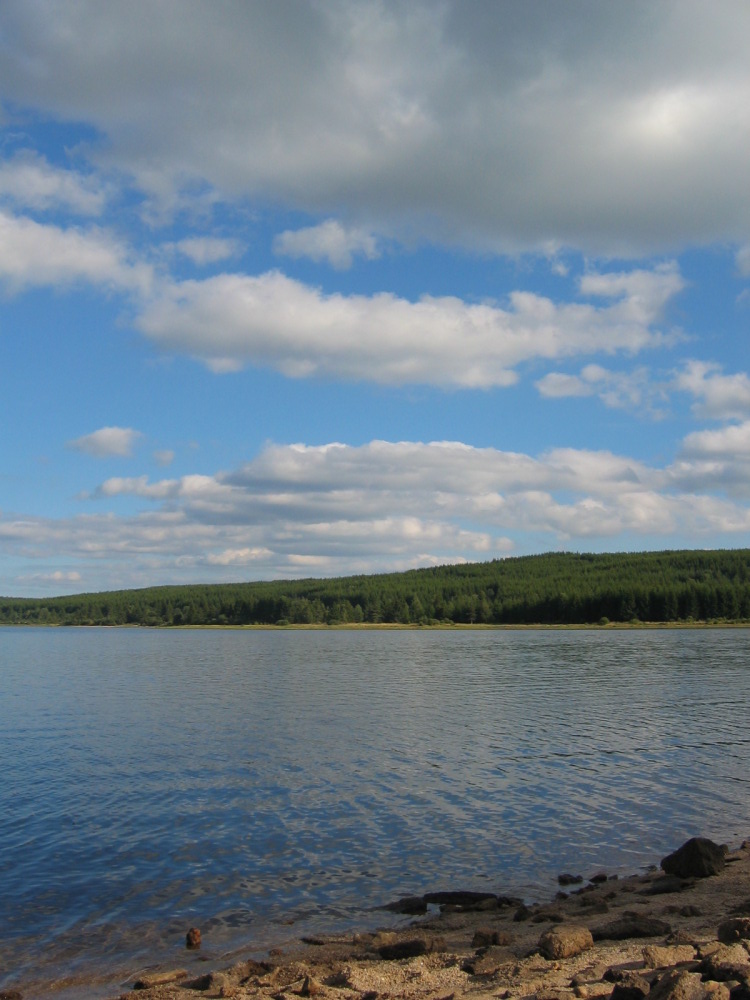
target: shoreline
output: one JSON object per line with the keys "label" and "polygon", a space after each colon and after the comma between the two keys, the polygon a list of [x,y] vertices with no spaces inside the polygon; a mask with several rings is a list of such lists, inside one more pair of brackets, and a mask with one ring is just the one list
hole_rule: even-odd
{"label": "shoreline", "polygon": [[[746,1000],[750,995],[750,840],[723,854],[720,872],[707,876],[665,874],[656,864],[646,873],[620,877],[602,872],[560,874],[558,895],[546,902],[526,905],[519,899],[486,893],[439,892],[392,902],[382,909],[401,916],[400,927],[294,939],[260,956],[250,945],[232,954],[209,956],[198,950],[183,950],[180,967],[137,969],[128,977],[96,975],[84,982],[20,983],[0,987],[1,1000],[99,997],[114,1000],[127,997],[160,1000],[231,997],[241,1000],[289,1000],[314,996],[322,1000],[607,1000],[640,1000],[651,992],[654,1000]],[[729,920],[740,926],[723,944],[719,928]]]}

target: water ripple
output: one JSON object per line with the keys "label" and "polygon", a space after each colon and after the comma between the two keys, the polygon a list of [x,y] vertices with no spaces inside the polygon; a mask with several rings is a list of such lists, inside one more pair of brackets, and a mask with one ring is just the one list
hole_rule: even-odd
{"label": "water ripple", "polygon": [[743,630],[623,632],[312,632],[0,629],[0,847],[0,874],[9,904],[4,935],[5,985],[43,952],[51,969],[84,969],[102,955],[153,960],[180,946],[186,925],[198,923],[215,951],[252,940],[259,950],[287,935],[334,929],[352,922],[384,920],[371,908],[397,895],[456,885],[544,897],[562,869],[630,871],[657,858],[695,832],[735,842],[750,828],[747,788],[750,738],[738,707],[750,696],[750,632]]}

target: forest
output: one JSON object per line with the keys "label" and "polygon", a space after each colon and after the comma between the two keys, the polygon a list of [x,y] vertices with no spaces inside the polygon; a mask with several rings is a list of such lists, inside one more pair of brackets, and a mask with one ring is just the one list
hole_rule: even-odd
{"label": "forest", "polygon": [[554,553],[385,574],[288,581],[169,586],[45,598],[0,598],[0,624],[187,626],[273,625],[278,626],[382,624],[421,626],[458,625],[570,625],[624,623],[750,622],[750,549],[596,554]]}

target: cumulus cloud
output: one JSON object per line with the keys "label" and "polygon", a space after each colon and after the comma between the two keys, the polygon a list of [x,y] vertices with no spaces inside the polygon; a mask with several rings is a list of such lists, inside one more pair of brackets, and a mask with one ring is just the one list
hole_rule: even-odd
{"label": "cumulus cloud", "polygon": [[374,260],[379,254],[376,238],[364,228],[346,228],[337,221],[330,219],[316,226],[293,231],[288,230],[278,235],[274,240],[273,247],[275,254],[298,258],[306,257],[316,262],[327,261],[335,268],[343,270],[351,267],[355,256],[360,255]]}
{"label": "cumulus cloud", "polygon": [[729,545],[744,541],[750,526],[750,420],[742,426],[688,436],[678,460],[662,468],[607,451],[553,449],[536,456],[451,442],[373,442],[356,447],[334,442],[325,446],[272,445],[235,471],[151,481],[144,476],[109,479],[95,491],[89,503],[104,504],[116,497],[129,496],[144,503],[139,514],[126,516],[103,512],[58,519],[0,517],[0,552],[31,560],[66,559],[91,572],[105,572],[110,584],[137,585],[145,579],[168,581],[203,579],[291,577],[369,572],[490,558],[526,550],[529,538],[548,547],[607,547],[610,540],[627,537],[646,547],[651,538],[661,546],[724,540]]}
{"label": "cumulus cloud", "polygon": [[558,303],[533,293],[517,291],[510,293],[507,306],[467,303],[455,297],[428,297],[413,302],[385,292],[371,296],[327,294],[275,271],[260,275],[222,274],[203,281],[172,283],[146,304],[136,323],[141,330],[164,348],[197,357],[216,371],[237,370],[246,364],[265,365],[294,378],[318,376],[372,381],[388,384],[426,383],[472,389],[512,385],[516,380],[515,367],[534,358],[553,359],[591,353],[636,352],[665,342],[665,335],[655,328],[667,303],[684,287],[677,267],[670,263],[651,270],[586,275],[581,281],[581,295],[606,301]]}
{"label": "cumulus cloud", "polygon": [[282,0],[270,6],[236,3],[208,5],[186,0],[176,19],[170,6],[153,5],[134,13],[129,5],[8,0],[3,5],[0,86],[7,99],[52,116],[92,124],[106,139],[95,156],[131,174],[142,189],[167,201],[179,190],[206,183],[225,196],[267,197],[321,214],[339,211],[367,226],[375,218],[384,230],[509,250],[542,249],[551,241],[597,254],[669,252],[687,244],[749,241],[750,211],[746,191],[750,157],[745,128],[750,86],[745,40],[750,32],[750,10],[742,0],[707,5],[700,0],[635,1],[625,5],[585,3],[505,5],[417,0],[405,5],[338,2],[303,6]]}
{"label": "cumulus cloud", "polygon": [[27,217],[19,217],[0,210],[0,279],[12,292],[40,286],[67,286],[83,282],[110,289],[143,293],[150,287],[153,273],[149,265],[133,259],[128,251],[116,238],[106,231],[95,227],[83,229],[39,223]]}
{"label": "cumulus cloud", "polygon": [[99,215],[105,206],[106,196],[104,188],[96,178],[53,166],[44,158],[33,151],[24,151],[17,154],[11,159],[0,162],[0,198],[8,199],[20,207],[41,211],[61,208],[79,215]]}
{"label": "cumulus cloud", "polygon": [[716,363],[690,360],[675,374],[674,384],[677,389],[688,393],[694,397],[693,412],[702,418],[729,420],[740,419],[750,416],[750,378],[746,372],[740,372],[729,375],[722,374],[722,366]]}
{"label": "cumulus cloud", "polygon": [[128,457],[132,455],[134,447],[138,440],[142,436],[140,432],[130,428],[110,427],[104,427],[89,434],[67,442],[66,446],[70,449],[82,452],[96,458],[121,457]]}

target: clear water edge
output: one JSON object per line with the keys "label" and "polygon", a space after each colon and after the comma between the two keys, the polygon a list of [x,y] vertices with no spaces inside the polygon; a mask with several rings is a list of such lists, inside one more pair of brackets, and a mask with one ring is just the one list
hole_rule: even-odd
{"label": "clear water edge", "polygon": [[447,887],[486,888],[540,899],[552,895],[556,872],[571,868],[627,873],[654,861],[694,832],[738,843],[750,827],[744,706],[750,690],[750,635],[744,631],[678,632],[281,632],[0,629],[0,748],[5,766],[0,787],[0,881],[11,917],[0,984],[64,973],[90,977],[114,962],[184,961],[184,929],[196,922],[213,955],[244,946],[254,953],[305,934],[387,922],[387,915],[372,908],[400,895]]}

